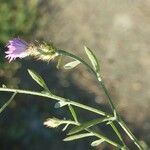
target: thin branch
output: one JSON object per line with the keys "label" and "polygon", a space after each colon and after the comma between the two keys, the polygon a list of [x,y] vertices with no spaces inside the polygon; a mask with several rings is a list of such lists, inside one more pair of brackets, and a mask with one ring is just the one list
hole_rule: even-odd
{"label": "thin branch", "polygon": [[12,96],[10,98],[0,109],[0,113],[2,113],[3,110],[11,103],[15,96],[16,96],[17,92],[14,92]]}

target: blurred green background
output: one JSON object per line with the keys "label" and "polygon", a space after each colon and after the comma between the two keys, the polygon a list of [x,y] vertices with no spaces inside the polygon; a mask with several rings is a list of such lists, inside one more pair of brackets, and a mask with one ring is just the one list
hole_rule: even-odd
{"label": "blurred green background", "polygon": [[[80,66],[73,71],[56,70],[56,64],[53,62],[49,64],[29,58],[9,63],[5,59],[4,52],[6,48],[5,46],[9,39],[19,36],[27,41],[41,40],[42,41],[53,41],[56,46],[74,53],[86,58],[83,49],[84,44],[94,50],[102,66],[102,72],[108,88],[112,96],[119,111],[122,115],[135,135],[140,139],[145,141],[149,146],[150,142],[150,91],[150,68],[150,28],[150,4],[149,0],[142,1],[138,0],[112,0],[82,0],[78,1],[74,0],[0,0],[0,85],[4,84],[9,87],[39,90],[41,89],[32,81],[27,72],[28,68],[33,69],[41,74],[48,84],[53,93],[72,99],[78,99],[83,103],[99,108],[100,107],[104,110],[109,111],[106,98],[101,90],[97,85],[95,81],[86,70]],[[43,121],[50,116],[55,116],[61,118],[65,117],[70,118],[69,111],[65,109],[59,110],[54,109],[54,101],[49,102],[44,99],[36,97],[23,95],[18,95],[8,108],[4,112],[0,114],[0,149],[5,150],[18,150],[22,149],[35,150],[48,149],[57,150],[61,149],[86,150],[93,150],[90,146],[91,139],[86,139],[69,143],[61,142],[65,134],[60,131],[62,129],[48,129],[43,126]],[[10,95],[0,91],[0,107],[4,104]],[[85,120],[96,117],[92,114],[86,115],[88,113],[81,110],[77,110]],[[115,148],[104,144],[95,148],[98,150],[112,150]],[[114,138],[110,130],[104,128],[105,131]],[[127,140],[130,145],[130,149],[137,149]]]}

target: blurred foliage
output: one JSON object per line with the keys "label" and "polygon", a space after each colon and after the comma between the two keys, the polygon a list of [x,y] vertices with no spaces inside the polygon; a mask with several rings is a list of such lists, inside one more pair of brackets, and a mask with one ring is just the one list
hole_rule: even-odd
{"label": "blurred foliage", "polygon": [[24,36],[31,32],[34,28],[35,30],[37,14],[38,1],[36,0],[30,0],[32,1],[24,0],[23,1],[17,0],[1,0],[0,5],[0,34],[1,32],[0,40],[1,42],[5,42],[9,40],[10,38],[15,36],[22,35]]}
{"label": "blurred foliage", "polygon": [[5,84],[10,87],[16,87],[19,82],[20,81],[16,78],[14,78],[13,76],[20,65],[17,63],[12,63],[11,65],[7,63],[5,63],[4,58],[4,52],[6,48],[4,46],[10,39],[19,36],[28,38],[29,33],[33,33],[36,28],[38,24],[37,13],[38,4],[38,0],[30,0],[32,1],[26,0],[21,0],[23,1],[17,0],[1,0],[0,3],[0,35],[1,33],[0,40],[0,50],[1,48],[0,55],[0,84]]}
{"label": "blurred foliage", "polygon": [[20,64],[18,63],[12,63],[11,65],[8,63],[2,63],[4,64],[0,64],[0,85],[4,85],[3,84],[8,86],[11,87],[17,87],[18,83],[19,83],[19,79],[15,77],[13,77],[16,71],[20,66]]}

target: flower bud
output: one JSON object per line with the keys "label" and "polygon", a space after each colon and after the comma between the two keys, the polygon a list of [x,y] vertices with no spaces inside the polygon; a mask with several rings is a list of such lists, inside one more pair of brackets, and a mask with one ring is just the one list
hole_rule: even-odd
{"label": "flower bud", "polygon": [[51,42],[50,44],[45,43],[41,43],[41,44],[37,42],[38,43],[33,43],[29,44],[29,46],[27,50],[30,56],[32,56],[36,58],[37,59],[49,62],[49,61],[53,59],[57,56],[59,55],[56,53],[56,49]]}
{"label": "flower bud", "polygon": [[43,124],[50,128],[55,128],[62,124],[63,124],[62,120],[60,120],[56,118],[48,118]]}

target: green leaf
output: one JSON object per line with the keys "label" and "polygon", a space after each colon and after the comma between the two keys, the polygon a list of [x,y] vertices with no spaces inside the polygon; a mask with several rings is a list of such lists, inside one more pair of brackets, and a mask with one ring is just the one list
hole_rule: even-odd
{"label": "green leaf", "polygon": [[69,125],[70,124],[66,124],[64,128],[63,127],[62,131],[65,131]]}
{"label": "green leaf", "polygon": [[[126,145],[122,147],[121,150],[129,150],[127,146]],[[146,150],[145,148],[144,150]],[[147,148],[147,150],[148,150],[148,149]]]}
{"label": "green leaf", "polygon": [[106,140],[102,139],[98,139],[100,140],[93,141],[91,144],[91,146],[95,147],[96,146],[97,146]]}
{"label": "green leaf", "polygon": [[69,109],[76,123],[77,122],[78,122],[77,116],[75,111],[73,107],[70,105],[69,104]]}
{"label": "green leaf", "polygon": [[32,70],[28,69],[28,72],[32,78],[34,80],[42,87],[47,90],[48,90],[48,88],[45,82],[39,74]]}
{"label": "green leaf", "polygon": [[98,61],[95,55],[92,51],[92,49],[91,51],[88,47],[84,46],[84,49],[86,53],[92,64],[94,70],[98,73],[99,73],[100,69]]}
{"label": "green leaf", "polygon": [[71,135],[81,131],[88,128],[100,123],[101,123],[108,120],[108,118],[97,118],[99,119],[95,119],[82,124],[79,126],[74,127],[74,128],[69,131],[68,135]]}
{"label": "green leaf", "polygon": [[82,134],[77,134],[72,136],[66,137],[68,138],[63,139],[63,141],[70,141],[79,139],[91,136],[95,136],[94,135],[93,133],[84,133]]}
{"label": "green leaf", "polygon": [[81,63],[79,62],[81,61],[76,60],[71,62],[70,62],[64,65],[64,69],[72,69]]}

